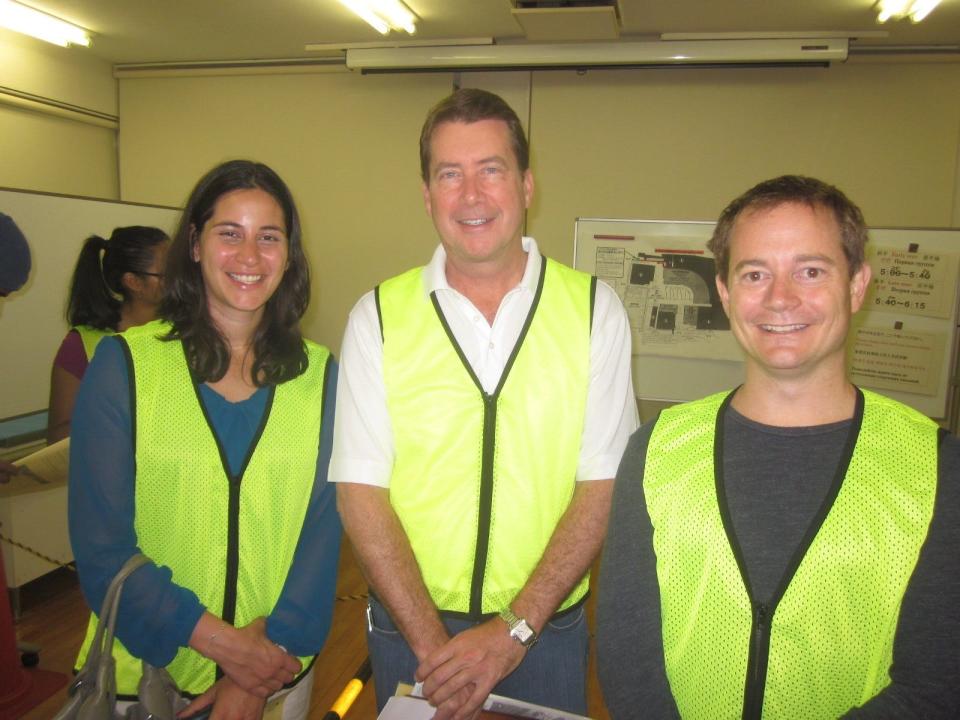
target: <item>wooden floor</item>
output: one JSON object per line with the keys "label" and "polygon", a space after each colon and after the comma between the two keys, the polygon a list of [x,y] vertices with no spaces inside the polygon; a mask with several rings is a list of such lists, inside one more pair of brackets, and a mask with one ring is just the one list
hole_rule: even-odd
{"label": "wooden floor", "polygon": [[[68,570],[58,570],[25,586],[21,593],[21,616],[17,624],[17,635],[20,640],[41,645],[40,668],[70,674],[85,629],[88,613],[74,574]],[[344,542],[341,556],[333,623],[325,646],[316,663],[316,677],[309,718],[321,720],[366,657],[365,626],[365,600],[366,586],[354,560],[348,543]],[[349,720],[372,720],[377,717],[372,680],[363,690],[345,717]],[[588,693],[589,715],[596,720],[609,720],[596,679],[594,655],[591,647]],[[23,716],[27,720],[49,720],[64,701],[64,689]],[[593,628],[593,601],[588,601],[588,617]]]}

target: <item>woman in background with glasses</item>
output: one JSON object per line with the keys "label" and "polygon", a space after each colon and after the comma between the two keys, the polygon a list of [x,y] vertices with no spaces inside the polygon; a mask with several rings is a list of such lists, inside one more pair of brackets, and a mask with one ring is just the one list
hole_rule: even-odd
{"label": "woman in background with glasses", "polygon": [[59,348],[52,367],[47,434],[47,443],[51,444],[70,435],[70,421],[79,384],[98,342],[105,336],[147,323],[155,318],[162,293],[164,265],[169,242],[168,235],[158,228],[141,226],[117,227],[108,240],[93,234],[84,242],[73,273],[67,309],[67,318],[71,328]]}

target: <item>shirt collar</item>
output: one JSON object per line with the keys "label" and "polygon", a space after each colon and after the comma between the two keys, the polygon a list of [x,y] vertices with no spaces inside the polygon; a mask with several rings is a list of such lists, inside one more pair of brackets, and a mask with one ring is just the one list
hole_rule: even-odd
{"label": "shirt collar", "polygon": [[[532,294],[536,292],[543,260],[535,240],[531,237],[523,236],[521,240],[523,249],[527,254],[526,264],[523,275],[517,287],[526,290]],[[425,266],[423,274],[423,282],[425,295],[429,296],[435,290],[452,290],[447,281],[445,272],[446,254],[443,246],[441,243],[436,249],[429,263]]]}

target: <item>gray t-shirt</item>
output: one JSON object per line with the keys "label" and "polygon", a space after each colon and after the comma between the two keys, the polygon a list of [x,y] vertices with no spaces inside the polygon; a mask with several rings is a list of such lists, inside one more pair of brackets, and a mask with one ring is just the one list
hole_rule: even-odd
{"label": "gray t-shirt", "polygon": [[[773,427],[755,423],[728,407],[724,419],[723,473],[730,516],[754,597],[764,600],[773,594],[829,492],[846,446],[851,421],[804,428]],[[631,439],[618,471],[609,527],[600,570],[597,618],[597,644],[600,680],[609,711],[614,719],[679,717],[665,673],[660,622],[660,601],[651,524],[643,496],[643,475],[647,447],[654,422],[645,424]],[[934,518],[903,601],[895,641],[891,685],[861,708],[852,710],[845,718],[957,718],[960,712],[960,440],[948,435],[940,445],[938,488]]]}

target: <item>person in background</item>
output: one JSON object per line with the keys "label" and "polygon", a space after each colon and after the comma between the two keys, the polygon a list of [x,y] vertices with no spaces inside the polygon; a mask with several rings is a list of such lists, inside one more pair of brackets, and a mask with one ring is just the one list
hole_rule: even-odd
{"label": "person in background", "polygon": [[739,388],[665,410],[632,437],[619,469],[600,575],[598,610],[599,678],[612,718],[695,718],[957,718],[960,711],[960,442],[914,409],[852,384],[847,376],[845,352],[853,314],[861,307],[872,276],[865,258],[866,227],[860,210],[837,188],[809,177],[784,176],[758,184],[724,209],[708,246],[716,258],[718,291],[735,336],[746,356],[746,380]]}
{"label": "person in background", "polygon": [[[266,165],[238,159],[215,167],[194,188],[169,251],[165,289],[158,320],[103,339],[79,389],[70,451],[69,526],[81,586],[90,607],[99,608],[108,583],[127,559],[139,551],[154,561],[130,575],[123,592],[116,634],[123,646],[116,649],[118,695],[128,700],[136,694],[141,659],[168,669],[184,695],[198,696],[185,713],[212,706],[212,718],[259,718],[269,708],[270,717],[305,718],[313,680],[311,664],[326,638],[332,614],[341,527],[326,473],[332,440],[336,367],[327,349],[301,337],[300,322],[309,302],[310,281],[297,210],[286,184]],[[77,665],[81,665],[94,627],[93,618]]]}
{"label": "person in background", "polygon": [[[0,297],[6,297],[26,284],[31,268],[31,257],[29,247],[23,234],[12,218],[4,213],[0,213]],[[17,467],[4,460],[0,460],[0,483],[9,481],[11,477],[17,474]]]}
{"label": "person in background", "polygon": [[5,297],[21,288],[27,281],[31,268],[31,256],[29,246],[22,232],[12,218],[4,213],[0,213],[0,270],[0,297]]}
{"label": "person in background", "polygon": [[362,298],[351,313],[343,342],[343,372],[331,470],[345,527],[372,592],[368,612],[368,640],[379,707],[383,707],[399,681],[421,680],[438,719],[474,717],[490,692],[585,714],[588,635],[584,610],[589,568],[602,543],[616,466],[638,418],[630,374],[630,331],[625,310],[611,287],[541,255],[534,240],[521,233],[534,188],[526,139],[517,114],[499,97],[479,89],[461,89],[433,107],[423,127],[420,144],[423,199],[441,240],[430,263],[387,281]]}
{"label": "person in background", "polygon": [[71,417],[78,387],[96,346],[103,337],[155,319],[163,288],[164,266],[169,240],[165,232],[155,227],[131,226],[115,228],[109,240],[93,234],[84,242],[73,273],[67,308],[67,318],[71,328],[62,342],[54,359],[51,375],[47,443],[51,444],[70,435]]}

